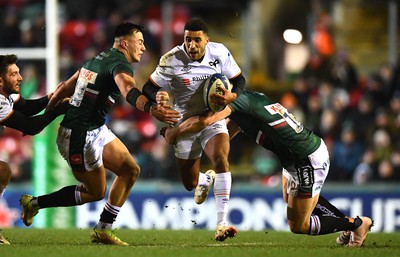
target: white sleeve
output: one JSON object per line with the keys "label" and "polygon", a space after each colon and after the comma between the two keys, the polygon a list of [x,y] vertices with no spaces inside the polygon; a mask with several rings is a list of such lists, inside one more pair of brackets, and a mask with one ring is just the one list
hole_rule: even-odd
{"label": "white sleeve", "polygon": [[228,50],[227,58],[224,58],[222,65],[222,73],[229,79],[231,79],[237,76],[241,73],[241,69],[240,68],[233,57],[231,53]]}

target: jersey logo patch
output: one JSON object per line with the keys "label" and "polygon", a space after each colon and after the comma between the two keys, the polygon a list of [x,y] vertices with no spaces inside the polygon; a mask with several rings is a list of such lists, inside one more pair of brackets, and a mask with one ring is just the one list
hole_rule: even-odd
{"label": "jersey logo patch", "polygon": [[192,68],[187,66],[185,67],[184,67],[180,70],[183,72],[189,72],[191,69]]}
{"label": "jersey logo patch", "polygon": [[217,64],[221,63],[218,61],[220,60],[215,60],[214,62],[210,61],[209,64],[211,66],[217,67]]}
{"label": "jersey logo patch", "polygon": [[190,86],[190,79],[186,78],[183,78],[182,81],[183,84],[187,86]]}
{"label": "jersey logo patch", "polygon": [[88,70],[84,68],[81,68],[79,75],[79,79],[81,79],[86,82],[88,83],[95,84],[95,83],[98,73]]}
{"label": "jersey logo patch", "polygon": [[285,109],[282,105],[278,103],[276,103],[269,105],[265,106],[265,109],[272,115],[280,113],[282,109]]}

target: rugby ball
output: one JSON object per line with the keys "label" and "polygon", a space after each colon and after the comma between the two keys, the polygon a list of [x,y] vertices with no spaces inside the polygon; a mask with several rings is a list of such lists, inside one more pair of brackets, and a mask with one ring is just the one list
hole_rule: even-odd
{"label": "rugby ball", "polygon": [[205,82],[203,90],[203,94],[205,105],[211,110],[215,112],[223,111],[222,110],[226,107],[224,106],[214,105],[210,100],[211,95],[216,94],[223,95],[224,91],[219,88],[223,87],[228,90],[231,91],[231,86],[229,81],[227,77],[220,73],[216,73],[212,75],[205,81]]}

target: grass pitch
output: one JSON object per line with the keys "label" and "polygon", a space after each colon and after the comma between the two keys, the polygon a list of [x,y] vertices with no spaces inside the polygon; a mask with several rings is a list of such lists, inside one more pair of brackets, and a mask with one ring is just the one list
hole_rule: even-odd
{"label": "grass pitch", "polygon": [[33,257],[39,256],[54,257],[78,256],[103,257],[126,257],[130,256],[141,257],[156,257],[160,256],[177,257],[183,256],[188,257],[221,257],[226,256],[233,257],[280,256],[301,257],[360,256],[364,257],[381,256],[390,257],[400,256],[400,233],[370,233],[363,247],[355,249],[336,245],[335,240],[338,234],[319,236],[296,235],[289,232],[263,231],[258,232],[240,231],[236,238],[229,239],[224,242],[216,242],[213,238],[213,231],[203,230],[178,231],[174,230],[135,230],[121,229],[116,231],[117,236],[131,245],[129,246],[116,246],[92,244],[89,237],[90,229],[4,229],[3,233],[10,241],[12,245],[0,245],[0,257],[22,257],[26,256]]}

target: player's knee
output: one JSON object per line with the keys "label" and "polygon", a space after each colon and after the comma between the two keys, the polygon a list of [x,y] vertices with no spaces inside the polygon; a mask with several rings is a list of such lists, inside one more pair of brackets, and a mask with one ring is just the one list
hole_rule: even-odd
{"label": "player's knee", "polygon": [[213,165],[216,171],[229,171],[229,162],[227,156],[223,155],[220,155],[216,156],[212,162],[213,162]]}
{"label": "player's knee", "polygon": [[191,191],[196,188],[197,184],[197,181],[183,181],[183,184],[184,186],[187,191]]}
{"label": "player's knee", "polygon": [[11,176],[11,169],[8,163],[3,161],[0,161],[0,185],[2,184],[7,185],[10,180]]}
{"label": "player's knee", "polygon": [[99,201],[103,199],[104,199],[104,198],[106,194],[106,190],[103,190],[99,191],[87,192],[89,193],[91,197],[91,201]]}
{"label": "player's knee", "polygon": [[137,179],[139,175],[141,170],[139,165],[135,163],[134,163],[130,169],[129,170],[128,174],[127,179],[129,182],[129,183],[133,185]]}

